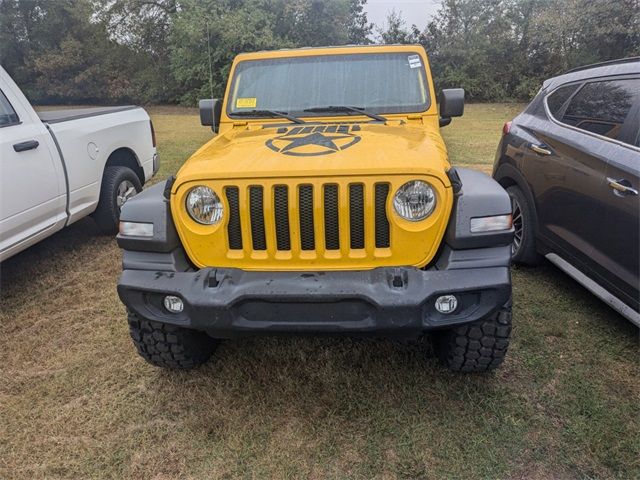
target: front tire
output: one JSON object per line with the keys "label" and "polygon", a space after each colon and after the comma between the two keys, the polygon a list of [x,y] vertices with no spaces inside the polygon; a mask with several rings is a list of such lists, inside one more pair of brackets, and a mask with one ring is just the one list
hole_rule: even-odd
{"label": "front tire", "polygon": [[128,319],[130,334],[140,356],[152,365],[163,368],[186,370],[200,366],[208,360],[214,352],[219,342],[202,332],[143,319],[129,310]]}
{"label": "front tire", "polygon": [[512,255],[512,261],[517,264],[532,266],[539,265],[541,258],[536,249],[535,242],[535,218],[532,207],[527,200],[524,194],[518,186],[513,185],[507,188],[506,190],[511,200],[514,232],[514,239],[511,247]]}
{"label": "front tire", "polygon": [[506,355],[510,340],[512,317],[511,301],[494,313],[482,319],[437,333],[434,337],[434,344],[435,350],[442,363],[452,371],[463,372],[483,372],[495,369],[502,364]]}
{"label": "front tire", "polygon": [[121,209],[125,202],[134,196],[142,190],[142,186],[138,177],[134,171],[127,167],[121,166],[113,166],[105,168],[102,181],[99,201],[93,217],[101,232],[105,234],[113,234],[117,233]]}

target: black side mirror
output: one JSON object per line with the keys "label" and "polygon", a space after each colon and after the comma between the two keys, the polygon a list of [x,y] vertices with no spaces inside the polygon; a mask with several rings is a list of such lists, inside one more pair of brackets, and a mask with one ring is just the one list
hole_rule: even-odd
{"label": "black side mirror", "polygon": [[218,133],[221,115],[222,102],[218,99],[203,99],[199,101],[199,109],[201,124],[204,126],[211,126],[212,131]]}
{"label": "black side mirror", "polygon": [[440,126],[442,127],[450,124],[452,117],[458,117],[463,115],[464,111],[464,89],[460,88],[453,89],[444,89],[440,92],[439,99],[439,104]]}

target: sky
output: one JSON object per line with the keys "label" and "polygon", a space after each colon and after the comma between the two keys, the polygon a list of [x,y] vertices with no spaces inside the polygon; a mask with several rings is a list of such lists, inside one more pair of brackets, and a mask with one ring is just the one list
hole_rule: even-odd
{"label": "sky", "polygon": [[379,0],[368,0],[365,9],[369,21],[375,23],[377,27],[384,27],[386,18],[389,12],[394,9],[401,14],[408,27],[415,23],[421,30],[425,28],[430,18],[437,10],[439,6],[439,0],[407,0],[401,1]]}

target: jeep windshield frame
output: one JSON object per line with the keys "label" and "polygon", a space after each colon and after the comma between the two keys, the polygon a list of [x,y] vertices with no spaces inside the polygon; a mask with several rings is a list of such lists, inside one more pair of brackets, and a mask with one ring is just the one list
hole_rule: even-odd
{"label": "jeep windshield frame", "polygon": [[269,110],[283,112],[296,117],[329,117],[354,115],[355,111],[308,111],[319,105],[354,105],[373,114],[418,114],[429,110],[431,103],[429,79],[425,67],[423,57],[416,52],[408,51],[392,52],[350,53],[292,56],[242,60],[236,64],[230,84],[225,111],[230,119],[269,118],[257,114],[253,116],[242,112]]}

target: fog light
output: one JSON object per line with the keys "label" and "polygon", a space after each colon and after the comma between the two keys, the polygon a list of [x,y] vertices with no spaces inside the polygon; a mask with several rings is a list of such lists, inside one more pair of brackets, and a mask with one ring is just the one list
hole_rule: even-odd
{"label": "fog light", "polygon": [[453,312],[457,308],[458,302],[457,298],[453,295],[444,295],[437,298],[435,302],[435,307],[437,311],[444,314],[448,314]]}
{"label": "fog light", "polygon": [[183,311],[184,307],[183,301],[179,297],[171,295],[167,295],[164,299],[164,305],[167,310],[172,313],[179,313]]}

